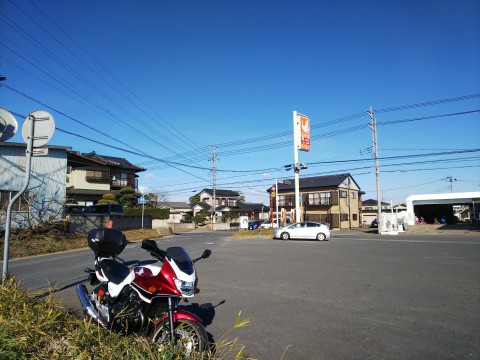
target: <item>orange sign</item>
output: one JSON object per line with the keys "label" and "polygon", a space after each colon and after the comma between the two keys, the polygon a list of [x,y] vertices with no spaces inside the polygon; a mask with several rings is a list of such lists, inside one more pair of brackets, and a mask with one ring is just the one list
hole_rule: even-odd
{"label": "orange sign", "polygon": [[301,135],[300,150],[306,151],[310,151],[310,122],[309,118],[304,116],[300,116],[300,133]]}

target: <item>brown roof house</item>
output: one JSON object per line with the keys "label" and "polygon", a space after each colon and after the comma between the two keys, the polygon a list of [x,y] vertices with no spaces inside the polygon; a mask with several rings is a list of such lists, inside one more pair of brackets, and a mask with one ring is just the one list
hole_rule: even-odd
{"label": "brown roof house", "polygon": [[[333,175],[301,178],[299,182],[301,202],[300,203],[301,221],[312,221],[330,224],[330,228],[335,229],[341,229],[358,228],[360,225],[361,191],[359,186],[350,174],[339,174]],[[278,184],[278,200],[279,216],[284,219],[294,221],[295,201],[295,184],[294,179],[290,179],[288,184]],[[271,187],[266,191],[271,193]]]}
{"label": "brown roof house", "polygon": [[147,170],[144,168],[130,163],[127,159],[102,155],[93,152],[85,153],[70,151],[67,154],[67,173],[66,184],[67,202],[82,205],[94,205],[104,194],[109,193],[118,195],[121,188],[129,187],[138,190],[138,173]]}

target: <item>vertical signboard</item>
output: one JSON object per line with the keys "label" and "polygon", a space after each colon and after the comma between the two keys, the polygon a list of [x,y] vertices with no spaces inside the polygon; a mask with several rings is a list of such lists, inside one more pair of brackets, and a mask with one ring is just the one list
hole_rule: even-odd
{"label": "vertical signboard", "polygon": [[294,118],[294,137],[295,145],[296,149],[304,151],[310,151],[311,147],[310,128],[310,119],[305,115],[300,114],[295,111]]}
{"label": "vertical signboard", "polygon": [[300,145],[299,150],[306,151],[310,151],[310,122],[309,118],[303,115],[299,115],[300,135]]}

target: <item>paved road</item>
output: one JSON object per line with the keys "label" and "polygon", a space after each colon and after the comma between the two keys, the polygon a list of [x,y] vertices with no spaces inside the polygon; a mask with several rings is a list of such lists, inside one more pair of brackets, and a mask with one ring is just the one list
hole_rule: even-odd
{"label": "paved road", "polygon": [[[202,317],[212,338],[217,341],[231,328],[239,311],[251,320],[251,327],[233,330],[228,338],[236,337],[250,349],[250,355],[259,359],[280,359],[285,350],[284,359],[480,359],[480,238],[462,237],[403,236],[389,237],[352,231],[334,233],[334,238],[328,242],[302,241],[285,241],[266,239],[228,239],[225,233],[190,233],[158,241],[163,248],[173,244],[186,247],[196,257],[206,248],[213,249],[212,258],[197,262],[201,293],[187,306]],[[46,284],[46,279],[55,280],[67,288],[59,293],[66,306],[78,307],[74,287],[69,286],[83,279],[82,268],[91,266],[93,258],[91,251],[74,252],[13,261],[9,266],[29,288],[38,289]],[[131,244],[122,255],[127,262],[146,258],[138,244]]]}

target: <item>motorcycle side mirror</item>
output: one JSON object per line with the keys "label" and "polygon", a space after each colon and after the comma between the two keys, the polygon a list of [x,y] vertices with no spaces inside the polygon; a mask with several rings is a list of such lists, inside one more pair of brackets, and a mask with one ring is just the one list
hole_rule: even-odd
{"label": "motorcycle side mirror", "polygon": [[202,254],[201,258],[203,259],[207,259],[209,256],[210,258],[210,256],[212,252],[212,251],[208,249],[206,250],[202,253]]}
{"label": "motorcycle side mirror", "polygon": [[159,249],[155,241],[150,239],[144,239],[142,242],[141,248],[146,250],[149,251],[158,252]]}

